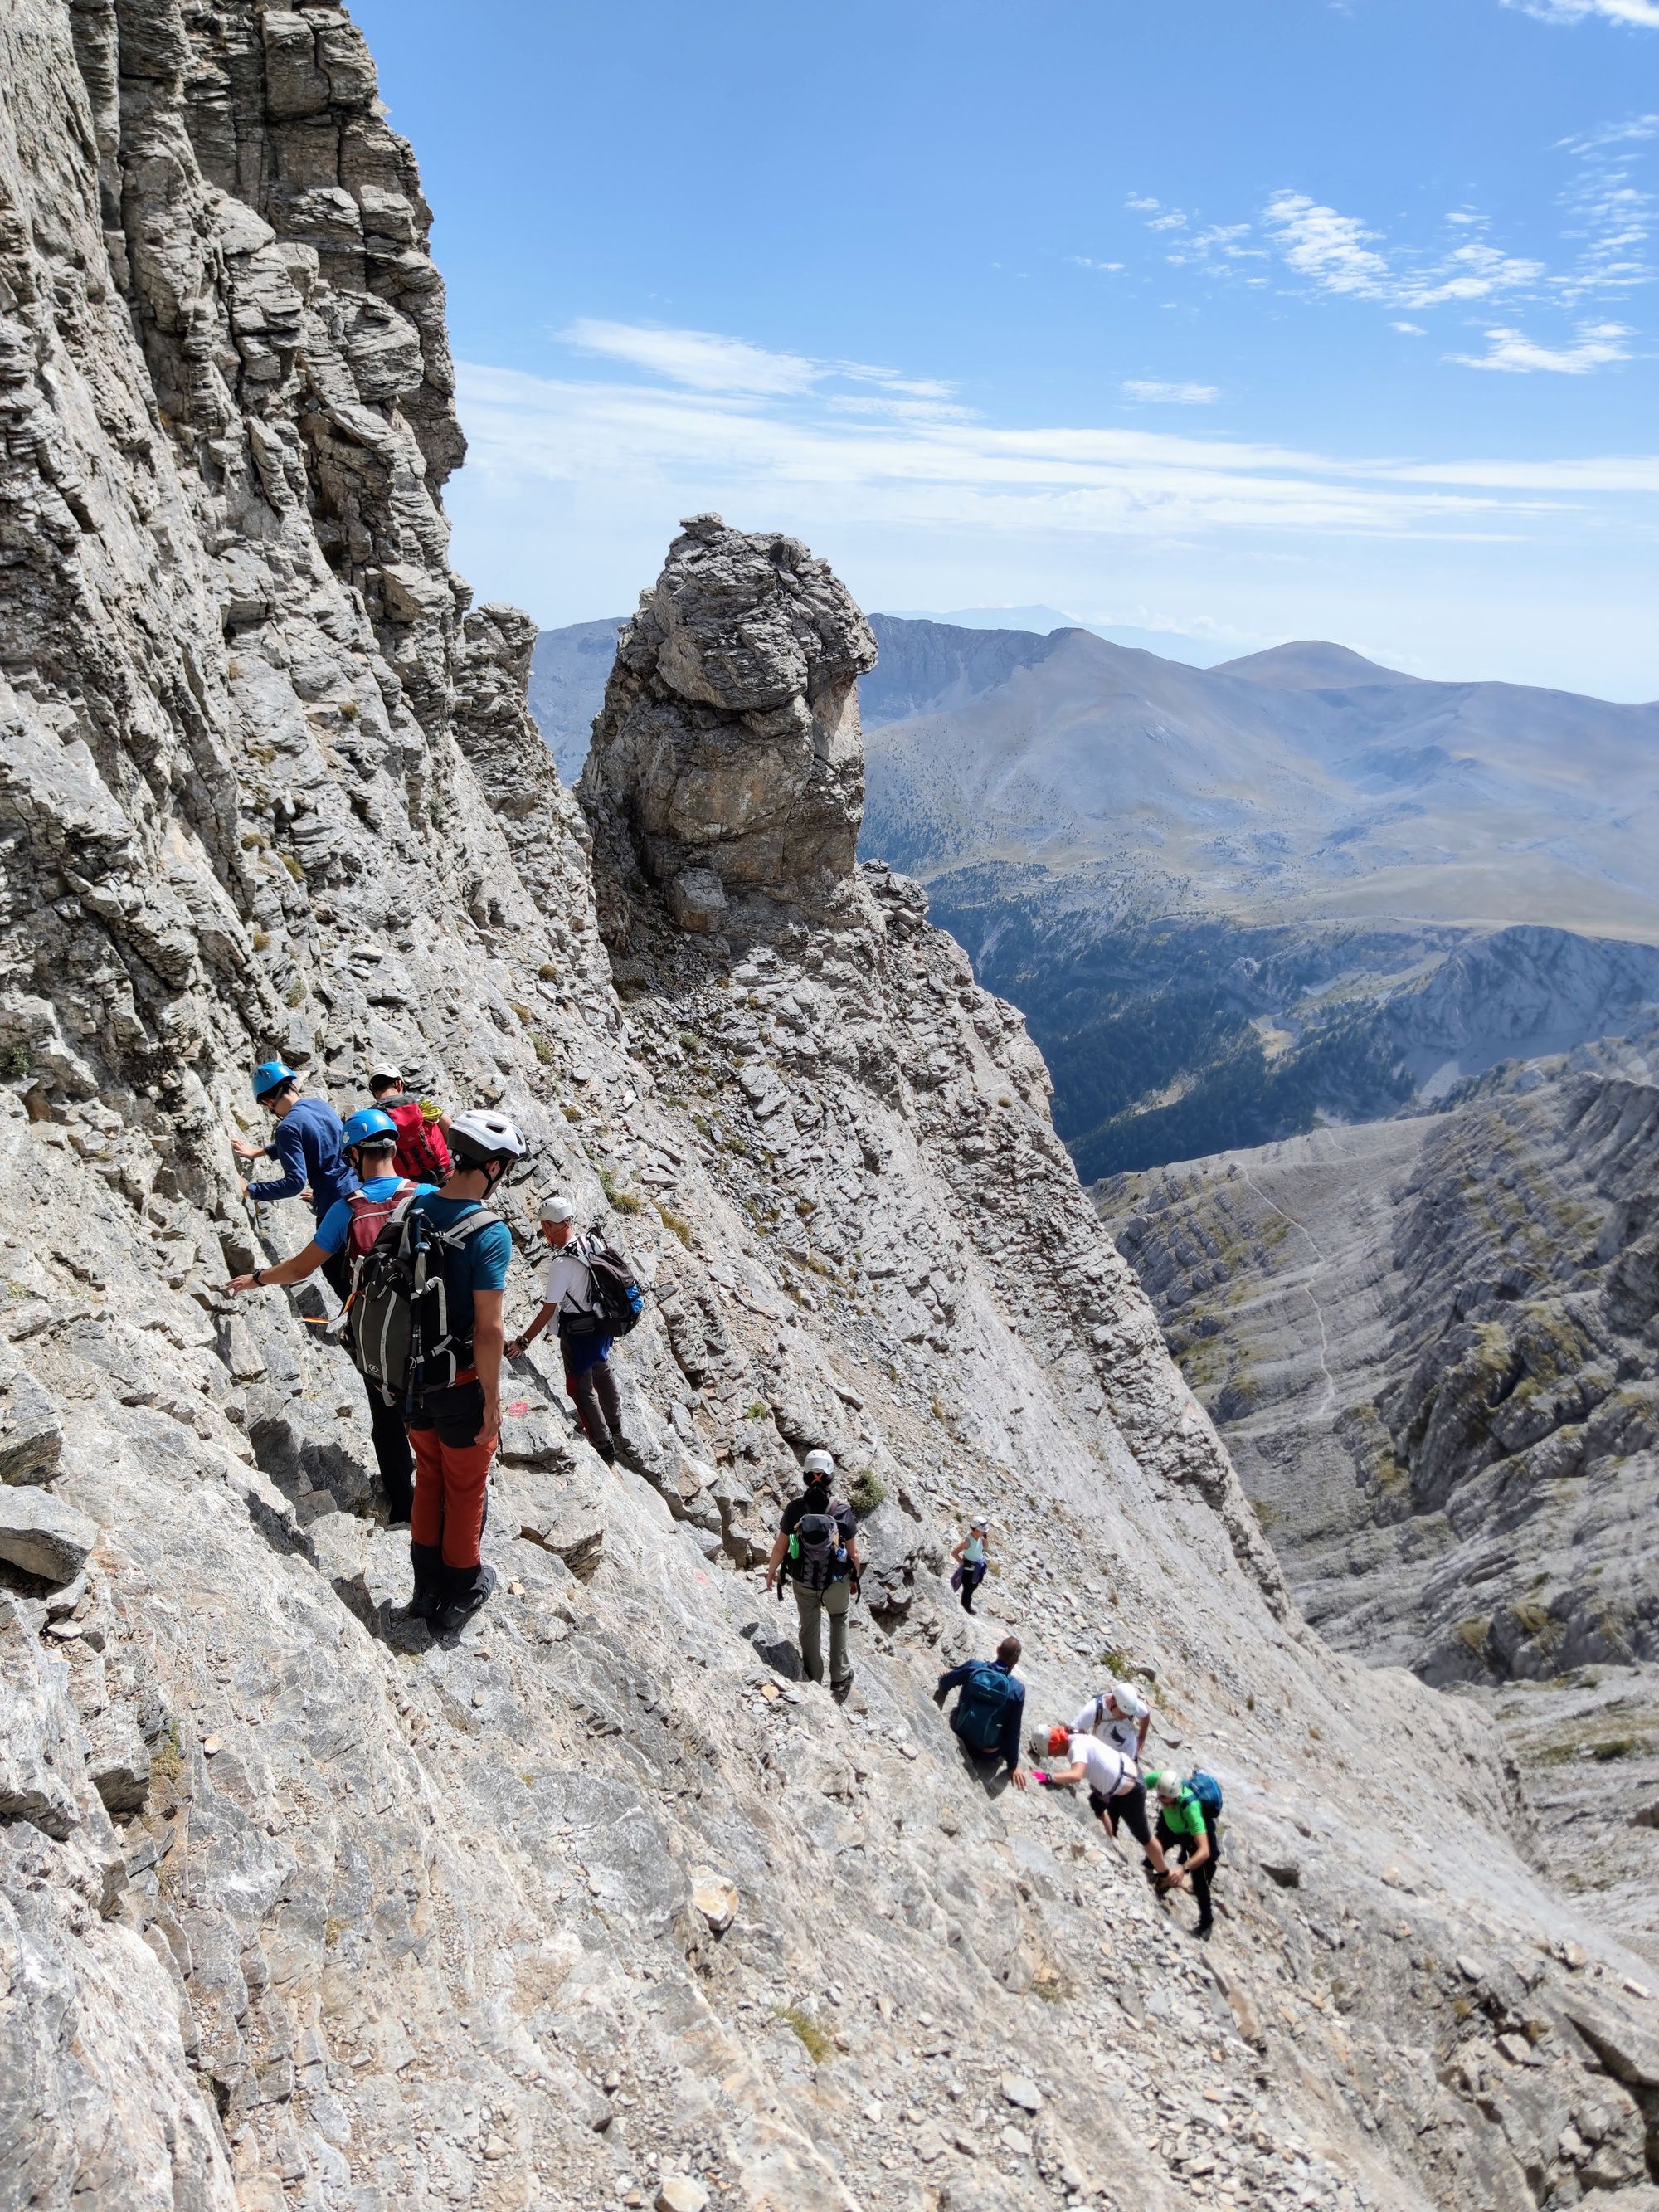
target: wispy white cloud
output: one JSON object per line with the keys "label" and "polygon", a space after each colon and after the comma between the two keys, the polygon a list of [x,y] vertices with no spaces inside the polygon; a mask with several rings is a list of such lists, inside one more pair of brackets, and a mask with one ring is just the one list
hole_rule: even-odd
{"label": "wispy white cloud", "polygon": [[1122,386],[1123,392],[1138,401],[1188,405],[1202,405],[1214,404],[1221,397],[1218,387],[1196,382],[1126,380]]}
{"label": "wispy white cloud", "polygon": [[1407,320],[1393,320],[1389,326],[1396,332],[1406,335],[1425,336],[1427,332],[1425,326]]}
{"label": "wispy white cloud", "polygon": [[1516,374],[1547,373],[1582,375],[1632,357],[1625,341],[1632,334],[1627,327],[1613,322],[1583,325],[1576,342],[1565,346],[1549,346],[1534,342],[1516,328],[1499,327],[1487,331],[1488,350],[1483,357],[1457,353],[1448,357],[1472,368]]}
{"label": "wispy white cloud", "polygon": [[[783,515],[814,530],[851,527],[966,543],[980,535],[1159,541],[1205,537],[1508,538],[1562,507],[1559,487],[1521,489],[1498,483],[1442,483],[1409,462],[1349,461],[1273,445],[1139,430],[1068,426],[1004,428],[935,403],[912,414],[898,398],[876,414],[855,405],[860,395],[799,384],[769,393],[713,392],[681,379],[682,356],[654,381],[541,378],[477,365],[462,369],[461,396],[474,483],[514,498],[532,496],[536,483],[681,513],[712,505],[733,514]],[[1194,404],[1208,386],[1159,390]]]}
{"label": "wispy white cloud", "polygon": [[1332,293],[1375,299],[1391,297],[1395,280],[1389,261],[1376,249],[1380,236],[1357,220],[1294,191],[1280,191],[1268,201],[1264,216],[1289,267],[1320,289]]}
{"label": "wispy white cloud", "polygon": [[1121,273],[1127,265],[1120,261],[1105,261],[1082,255],[1073,255],[1069,257],[1073,264],[1102,273]]}
{"label": "wispy white cloud", "polygon": [[1540,20],[1567,23],[1598,19],[1645,27],[1659,28],[1659,0],[1504,0],[1504,3]]}
{"label": "wispy white cloud", "polygon": [[[694,390],[733,397],[773,398],[805,393],[833,380],[873,386],[921,409],[949,401],[955,387],[938,380],[909,378],[890,368],[849,360],[823,361],[766,349],[726,335],[698,330],[578,318],[557,334],[559,341],[578,350],[619,362]],[[882,403],[867,402],[873,410]]]}
{"label": "wispy white cloud", "polygon": [[[1544,264],[1528,258],[1509,255],[1479,237],[1467,237],[1436,258],[1389,253],[1381,234],[1360,221],[1295,191],[1280,191],[1268,201],[1263,216],[1289,270],[1320,291],[1418,310],[1534,289],[1545,276]],[[1484,228],[1484,218],[1462,210],[1449,218],[1457,234]]]}
{"label": "wispy white cloud", "polygon": [[623,362],[700,391],[766,395],[805,391],[821,373],[815,363],[799,356],[770,351],[720,334],[692,330],[642,326],[580,317],[558,335],[564,343],[579,349]]}

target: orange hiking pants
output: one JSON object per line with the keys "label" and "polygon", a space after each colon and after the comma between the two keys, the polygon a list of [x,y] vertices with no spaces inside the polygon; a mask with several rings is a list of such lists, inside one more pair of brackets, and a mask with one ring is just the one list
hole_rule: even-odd
{"label": "orange hiking pants", "polygon": [[410,1533],[414,1544],[440,1549],[445,1567],[463,1571],[477,1569],[486,1503],[488,1474],[495,1444],[482,1440],[483,1392],[476,1380],[432,1395],[408,1431],[416,1464]]}

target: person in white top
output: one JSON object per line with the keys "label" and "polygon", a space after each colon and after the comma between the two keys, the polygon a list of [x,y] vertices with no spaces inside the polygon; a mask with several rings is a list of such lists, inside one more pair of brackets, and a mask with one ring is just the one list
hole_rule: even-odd
{"label": "person in white top", "polygon": [[1151,1715],[1147,1701],[1127,1684],[1114,1683],[1082,1709],[1072,1722],[1073,1732],[1090,1735],[1113,1747],[1139,1765],[1142,1758]]}
{"label": "person in white top", "polygon": [[1066,1756],[1067,1765],[1035,1773],[1032,1778],[1050,1787],[1087,1782],[1091,1810],[1115,1839],[1120,1819],[1142,1848],[1143,1863],[1152,1877],[1168,1871],[1163,1847],[1152,1831],[1147,1816],[1145,1789],[1133,1758],[1090,1733],[1055,1725],[1048,1733],[1049,1756]]}
{"label": "person in white top", "polygon": [[528,1329],[505,1346],[508,1357],[519,1357],[556,1317],[565,1375],[565,1384],[587,1438],[603,1461],[613,1464],[620,1449],[627,1452],[619,1393],[609,1364],[612,1337],[601,1334],[592,1312],[592,1273],[586,1261],[592,1240],[574,1231],[574,1206],[567,1195],[554,1194],[542,1202],[538,1218],[550,1253],[544,1269],[541,1306]]}

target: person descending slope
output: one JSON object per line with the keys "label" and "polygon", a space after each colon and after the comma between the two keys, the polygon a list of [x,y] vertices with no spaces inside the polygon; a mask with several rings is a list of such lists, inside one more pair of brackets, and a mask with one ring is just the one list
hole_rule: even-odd
{"label": "person descending slope", "polygon": [[[261,1147],[234,1138],[232,1148],[240,1160],[250,1163],[264,1158],[280,1159],[285,1172],[279,1177],[259,1182],[241,1181],[244,1196],[263,1205],[301,1194],[308,1187],[314,1219],[320,1220],[336,1202],[356,1188],[358,1179],[345,1158],[342,1121],[331,1106],[319,1097],[300,1095],[296,1072],[280,1060],[269,1060],[255,1069],[252,1083],[255,1099],[271,1114],[276,1125],[271,1142]],[[325,1278],[342,1298],[345,1294],[346,1270],[337,1258],[331,1270],[325,1268]]]}
{"label": "person descending slope", "polygon": [[397,1173],[406,1177],[438,1185],[450,1174],[453,1165],[447,1139],[452,1117],[443,1113],[428,1114],[419,1096],[407,1090],[402,1073],[386,1063],[369,1069],[366,1083],[375,1105],[390,1115],[398,1131]]}
{"label": "person descending slope", "polygon": [[1072,1733],[1094,1735],[1138,1764],[1142,1757],[1151,1711],[1146,1699],[1127,1684],[1113,1683],[1088,1704],[1072,1722]]}
{"label": "person descending slope", "polygon": [[[342,1125],[345,1152],[361,1186],[334,1203],[318,1224],[312,1243],[289,1260],[232,1279],[224,1287],[233,1294],[255,1288],[298,1283],[321,1268],[332,1285],[343,1269],[343,1297],[349,1301],[364,1263],[399,1200],[434,1187],[410,1182],[393,1171],[398,1132],[390,1117],[378,1109],[359,1109]],[[390,1525],[408,1525],[411,1514],[413,1458],[399,1401],[390,1400],[376,1382],[365,1376],[371,1433]]]}
{"label": "person descending slope", "polygon": [[[411,1609],[445,1633],[458,1630],[489,1596],[495,1581],[479,1559],[489,1469],[500,1432],[503,1293],[513,1244],[506,1222],[483,1204],[526,1150],[516,1127],[495,1112],[471,1109],[456,1118],[449,1137],[454,1170],[439,1191],[417,1194],[394,1212],[365,1273],[362,1301],[365,1325],[384,1312],[390,1320],[375,1329],[383,1340],[392,1334],[389,1321],[406,1312],[409,1337],[402,1355],[385,1363],[397,1370],[416,1467],[410,1551],[415,1587]],[[400,1301],[392,1278],[410,1287]]]}
{"label": "person descending slope", "polygon": [[508,1356],[517,1358],[556,1317],[567,1388],[586,1437],[606,1464],[614,1463],[619,1452],[629,1465],[639,1463],[623,1432],[620,1395],[609,1362],[615,1336],[632,1328],[644,1304],[624,1261],[594,1232],[573,1234],[574,1206],[568,1197],[556,1194],[542,1201],[538,1223],[551,1252],[544,1269],[543,1304],[527,1329],[507,1346]]}
{"label": "person descending slope", "polygon": [[1024,1790],[1028,1779],[1019,1763],[1025,1688],[1012,1673],[1023,1650],[1018,1637],[1010,1634],[1000,1641],[994,1662],[969,1661],[940,1674],[933,1698],[941,1710],[952,1689],[961,1692],[949,1724],[964,1747],[975,1756],[1003,1759],[1014,1786]]}
{"label": "person descending slope", "polygon": [[848,1645],[848,1611],[859,1593],[860,1565],[854,1519],[850,1504],[830,1495],[835,1462],[827,1449],[809,1450],[803,1463],[805,1486],[801,1495],[784,1508],[781,1528],[765,1570],[765,1588],[773,1590],[782,1566],[793,1588],[799,1619],[799,1645],[807,1679],[823,1682],[822,1621],[829,1618],[830,1687],[836,1697],[845,1697],[853,1679]]}
{"label": "person descending slope", "polygon": [[1145,1788],[1133,1758],[1095,1735],[1056,1724],[1048,1734],[1048,1755],[1067,1759],[1067,1765],[1034,1773],[1038,1783],[1053,1787],[1086,1782],[1091,1809],[1115,1840],[1120,1819],[1142,1847],[1143,1861],[1156,1875],[1168,1874],[1163,1847],[1149,1828]]}
{"label": "person descending slope", "polygon": [[977,1515],[971,1520],[969,1533],[952,1547],[951,1556],[958,1564],[951,1577],[951,1586],[959,1591],[962,1608],[971,1615],[974,1612],[973,1597],[990,1569],[986,1544],[989,1522],[984,1515]]}
{"label": "person descending slope", "polygon": [[1146,1784],[1156,1791],[1158,1807],[1158,1838],[1167,1848],[1178,1852],[1182,1863],[1181,1873],[1168,1870],[1159,1886],[1161,1893],[1178,1886],[1190,1885],[1200,1909],[1194,1933],[1200,1940],[1208,1939],[1212,1930],[1212,1882],[1219,1856],[1218,1825],[1221,1806],[1219,1786],[1207,1775],[1198,1773],[1187,1781],[1172,1770],[1152,1771],[1146,1776]]}

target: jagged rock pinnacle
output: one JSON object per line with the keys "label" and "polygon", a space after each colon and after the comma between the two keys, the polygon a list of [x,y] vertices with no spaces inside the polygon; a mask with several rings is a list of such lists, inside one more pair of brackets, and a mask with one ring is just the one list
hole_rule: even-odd
{"label": "jagged rock pinnacle", "polygon": [[876,663],[876,642],[860,610],[826,564],[792,538],[732,530],[715,514],[688,518],[660,574],[623,634],[579,792],[596,833],[596,857],[616,892],[633,893],[641,873],[659,890],[681,927],[705,931],[720,927],[731,904],[759,897],[779,904],[822,906],[851,878],[863,801],[863,766],[855,679]]}

